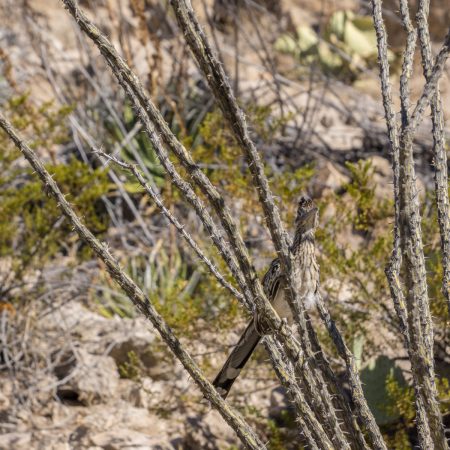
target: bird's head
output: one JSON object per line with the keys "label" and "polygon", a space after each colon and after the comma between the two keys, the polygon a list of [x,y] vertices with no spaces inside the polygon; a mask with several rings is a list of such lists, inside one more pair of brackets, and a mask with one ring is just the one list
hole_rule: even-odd
{"label": "bird's head", "polygon": [[318,217],[318,209],[312,200],[308,197],[302,196],[299,201],[296,218],[295,219],[295,227],[297,232],[304,234],[309,231],[314,232],[318,225],[319,218]]}

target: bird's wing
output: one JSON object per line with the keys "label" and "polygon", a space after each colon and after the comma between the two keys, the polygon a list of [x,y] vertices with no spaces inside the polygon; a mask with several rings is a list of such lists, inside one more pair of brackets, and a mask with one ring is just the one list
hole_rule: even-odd
{"label": "bird's wing", "polygon": [[276,297],[277,291],[279,287],[281,279],[281,267],[280,262],[278,258],[275,258],[271,263],[269,268],[265,274],[262,282],[265,293],[269,301],[273,302],[274,298]]}

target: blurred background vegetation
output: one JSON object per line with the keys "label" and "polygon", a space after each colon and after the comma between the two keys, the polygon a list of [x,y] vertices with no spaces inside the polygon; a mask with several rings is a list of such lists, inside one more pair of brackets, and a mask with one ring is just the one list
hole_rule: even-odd
{"label": "blurred background vegetation", "polygon": [[[306,192],[317,201],[321,213],[317,240],[322,283],[332,314],[356,355],[369,402],[392,449],[410,449],[416,442],[413,399],[409,370],[384,271],[392,246],[393,205],[387,146],[374,124],[374,135],[368,131],[375,116],[383,118],[377,91],[375,35],[365,2],[333,2],[333,6],[284,1],[270,2],[193,2],[220,51],[266,165],[266,171],[286,225],[291,226],[298,196]],[[78,34],[73,40],[62,35],[55,22],[57,2],[50,7],[37,0],[12,12],[18,24],[36,20],[26,33],[18,33],[10,23],[0,25],[15,37],[9,47],[3,39],[1,56],[2,110],[46,160],[47,167],[93,233],[109,243],[127,271],[146,292],[169,323],[195,349],[198,341],[209,335],[208,351],[197,357],[212,378],[235,335],[247,318],[237,303],[205,270],[129,174],[99,161],[92,151],[96,146],[140,167],[150,184],[160,192],[168,208],[183,221],[205,251],[226,272],[201,225],[164,174],[148,138],[141,131],[137,116],[96,54]],[[227,198],[261,274],[274,255],[264,225],[263,214],[239,148],[193,64],[165,1],[127,1],[121,10],[102,1],[97,19],[108,29],[124,55],[141,76],[173,132],[192,152],[194,159]],[[6,136],[0,133],[0,310],[20,317],[47,290],[46,267],[63,266],[69,279],[79,264],[93,259],[93,255],[84,247]],[[426,129],[417,141],[424,232],[431,303],[435,329],[435,352],[442,408],[447,424],[450,398],[449,320],[441,288],[440,240],[432,189]],[[129,301],[120,294],[106,272],[97,269],[82,301],[90,309],[107,318],[133,318],[136,314]],[[258,405],[251,408],[238,389],[234,398],[248,418],[266,435],[272,449],[292,448],[295,441],[288,407],[268,424]],[[121,378],[140,379],[140,356],[132,352],[120,369]],[[317,322],[319,334],[338,373],[344,372],[325,331]],[[64,47],[75,48],[65,71],[56,59]],[[334,133],[350,133],[350,145],[333,148]],[[394,77],[402,58],[393,42],[391,49]],[[34,58],[16,63],[21,42]],[[276,386],[275,378],[266,363],[262,381]],[[56,34],[62,46],[54,48],[48,37]],[[89,0],[82,5],[92,14],[96,8]],[[435,40],[439,43],[441,26],[435,23]],[[267,359],[262,349],[256,357],[260,363]],[[389,24],[396,40],[398,23]],[[39,75],[30,75],[36,64],[40,69]],[[159,414],[170,417],[163,404]],[[180,402],[194,402],[187,394]],[[367,104],[354,107],[362,97]],[[388,1],[387,16],[393,11]],[[7,9],[13,4],[3,0]]]}

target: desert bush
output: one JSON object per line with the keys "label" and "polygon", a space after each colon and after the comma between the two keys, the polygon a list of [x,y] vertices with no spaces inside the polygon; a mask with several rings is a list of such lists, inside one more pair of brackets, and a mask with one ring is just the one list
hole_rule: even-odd
{"label": "desert bush", "polygon": [[[75,255],[78,261],[91,256],[89,248],[75,240],[71,225],[61,218],[57,203],[47,195],[40,182],[32,178],[32,171],[20,164],[20,154],[2,132],[0,139],[2,150],[0,154],[0,257],[7,263],[0,289],[0,299],[6,303],[22,297],[20,288],[32,284],[36,273],[51,259],[59,255]],[[49,102],[39,106],[33,105],[27,95],[11,98],[3,107],[9,112],[16,126],[31,136],[30,146],[44,148],[48,153],[47,168],[68,193],[68,199],[98,236],[108,229],[108,218],[100,200],[110,189],[110,184],[104,171],[100,169],[94,170],[84,163],[72,157],[68,158],[65,164],[55,160],[55,151],[58,146],[68,141],[69,133],[64,121],[72,109],[64,107],[59,108]]]}

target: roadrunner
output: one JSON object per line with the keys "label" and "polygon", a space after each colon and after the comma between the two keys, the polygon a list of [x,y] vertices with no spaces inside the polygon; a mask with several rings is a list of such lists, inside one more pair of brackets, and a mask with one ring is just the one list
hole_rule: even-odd
{"label": "roadrunner", "polygon": [[[311,308],[315,303],[319,280],[319,269],[315,257],[314,233],[318,223],[318,210],[311,199],[302,197],[299,202],[295,223],[295,233],[293,243],[290,250],[293,255],[301,277],[301,295],[306,309]],[[252,354],[261,337],[256,316],[249,324],[218,374],[213,383],[223,398],[227,396],[234,382]],[[290,307],[285,297],[286,285],[279,260],[277,257],[272,262],[263,279],[263,287],[266,295],[279,316],[286,319],[291,326],[293,319]]]}

